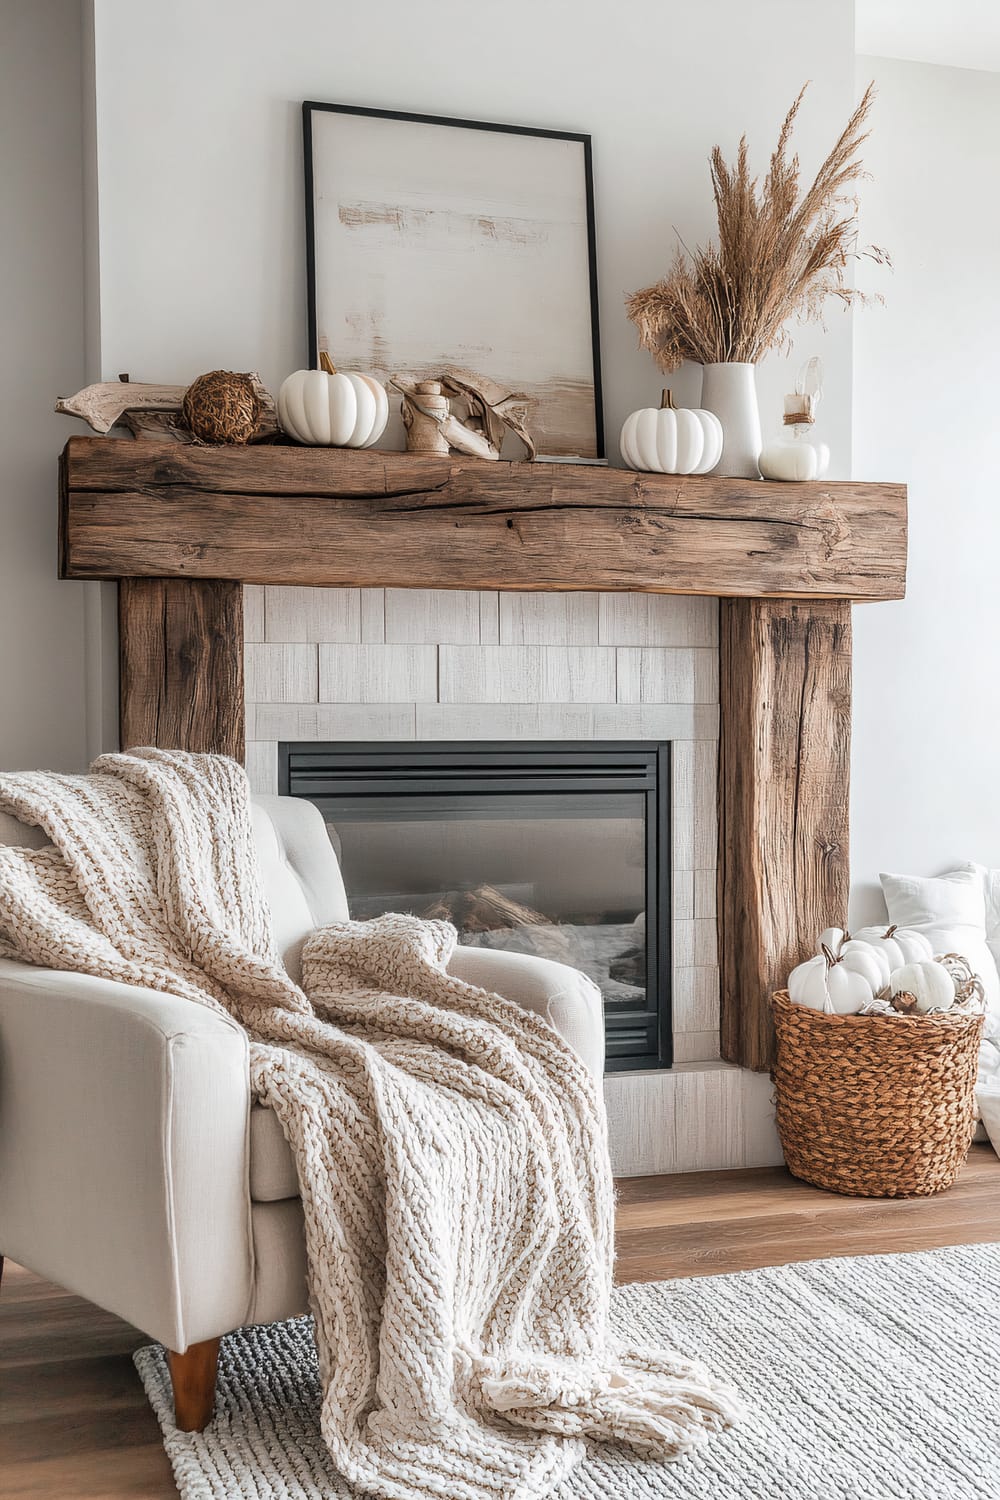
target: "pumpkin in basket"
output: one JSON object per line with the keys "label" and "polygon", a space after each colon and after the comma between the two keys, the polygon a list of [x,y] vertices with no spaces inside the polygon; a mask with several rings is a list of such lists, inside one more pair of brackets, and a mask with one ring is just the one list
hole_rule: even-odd
{"label": "pumpkin in basket", "polygon": [[818,1011],[843,1015],[857,1013],[870,1003],[884,982],[880,965],[873,955],[858,945],[856,951],[836,955],[825,944],[821,944],[821,952],[795,968],[789,977],[788,990],[792,1002]]}

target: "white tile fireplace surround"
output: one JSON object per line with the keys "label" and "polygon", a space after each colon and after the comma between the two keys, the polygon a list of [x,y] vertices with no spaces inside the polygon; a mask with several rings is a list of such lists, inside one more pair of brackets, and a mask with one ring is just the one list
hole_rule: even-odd
{"label": "white tile fireplace surround", "polygon": [[719,1063],[716,897],[718,690],[718,605],[716,599],[646,594],[468,592],[247,586],[244,596],[246,646],[247,766],[255,791],[276,791],[278,741],[627,740],[672,741],[673,1001],[674,1071],[609,1076],[606,1087],[616,1170],[623,1174],[747,1165],[781,1160],[769,1114],[769,1079]]}

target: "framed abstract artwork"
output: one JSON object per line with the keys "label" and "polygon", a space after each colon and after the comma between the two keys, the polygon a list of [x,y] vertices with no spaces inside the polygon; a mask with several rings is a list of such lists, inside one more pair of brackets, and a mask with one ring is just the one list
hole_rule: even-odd
{"label": "framed abstract artwork", "polygon": [[432,379],[449,369],[471,370],[530,398],[528,421],[541,457],[601,461],[604,455],[591,142],[586,135],[306,101],[303,106],[306,186],[309,342],[312,365],[326,348],[339,366],[412,380]]}

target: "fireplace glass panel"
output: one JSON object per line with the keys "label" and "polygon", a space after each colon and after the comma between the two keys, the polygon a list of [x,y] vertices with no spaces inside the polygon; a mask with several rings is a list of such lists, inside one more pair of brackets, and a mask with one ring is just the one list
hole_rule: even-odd
{"label": "fireplace glass panel", "polygon": [[[287,763],[287,789],[309,796],[321,809],[340,862],[352,917],[363,921],[394,910],[453,922],[461,944],[536,955],[575,966],[596,981],[603,997],[610,1066],[663,1066],[665,937],[659,875],[665,822],[655,772],[658,756],[646,746],[636,767],[600,759],[594,748],[577,764],[561,750],[550,765],[524,762],[525,748],[517,747],[515,764],[483,765],[466,751],[459,765],[441,764],[429,749],[395,747],[396,766],[369,752],[365,769],[345,750],[348,765],[314,764],[320,747],[308,746],[309,767],[295,755],[308,747],[294,745]],[[414,768],[413,761],[431,756],[432,764]],[[491,747],[488,757],[496,763],[498,747]]]}

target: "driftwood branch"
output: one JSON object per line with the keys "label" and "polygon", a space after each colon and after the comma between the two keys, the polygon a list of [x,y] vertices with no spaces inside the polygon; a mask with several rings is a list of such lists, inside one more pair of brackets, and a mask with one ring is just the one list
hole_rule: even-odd
{"label": "driftwood branch", "polygon": [[396,376],[390,382],[403,396],[402,412],[409,452],[445,455],[451,450],[492,461],[499,459],[504,437],[509,429],[524,443],[529,462],[536,455],[534,442],[525,425],[530,402],[525,394],[510,391],[491,379],[466,370],[449,370],[437,379],[412,382]]}
{"label": "driftwood branch", "polygon": [[[129,412],[180,413],[186,386],[143,383],[121,380],[91,384],[74,395],[56,400],[55,412],[81,418],[97,433],[106,434]],[[264,387],[258,373],[250,375],[261,403],[261,416],[256,437],[267,436],[278,430],[277,415],[274,401]],[[190,441],[190,435],[182,436],[183,425],[171,424],[174,430],[171,434],[181,441]]]}

